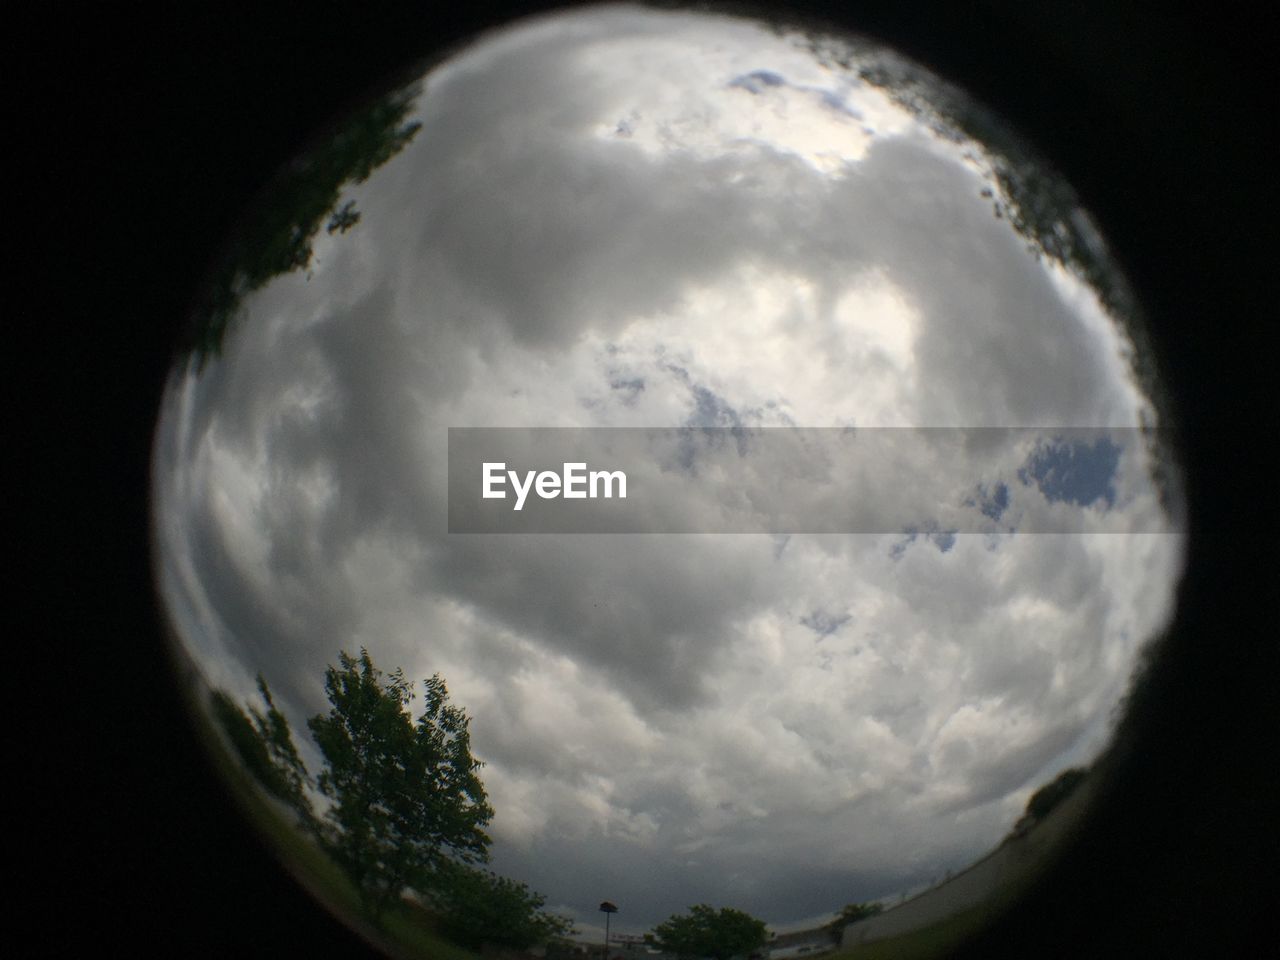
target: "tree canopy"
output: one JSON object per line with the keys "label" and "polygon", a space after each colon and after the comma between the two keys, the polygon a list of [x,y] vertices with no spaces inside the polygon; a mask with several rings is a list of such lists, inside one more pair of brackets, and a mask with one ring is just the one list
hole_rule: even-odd
{"label": "tree canopy", "polygon": [[450,862],[440,865],[431,886],[430,901],[441,916],[440,931],[452,941],[468,948],[477,949],[483,944],[521,949],[573,933],[571,922],[566,918],[543,911],[545,898],[529,889],[527,885],[498,875],[491,871]]}
{"label": "tree canopy", "polygon": [[[444,680],[437,674],[424,682],[421,711],[415,719],[407,709],[415,699],[413,686],[399,669],[384,675],[363,648],[357,658],[340,652],[338,665],[327,668],[324,685],[332,709],[311,718],[307,725],[323,758],[323,769],[312,779],[295,745],[287,718],[277,707],[264,678],[258,677],[258,689],[266,708],[249,707],[247,712],[219,690],[212,697],[213,713],[249,774],[268,792],[294,808],[303,829],[309,832],[355,887],[367,917],[378,924],[388,910],[399,907],[406,890],[415,890],[440,934],[472,949],[485,943],[522,949],[572,933],[568,919],[544,911],[544,898],[521,883],[474,866],[487,861],[490,839],[483,829],[493,817],[470,745],[469,718],[463,709],[451,703]],[[329,801],[322,816],[317,816],[311,804],[316,791]]]}
{"label": "tree canopy", "polygon": [[405,888],[421,882],[450,858],[469,863],[486,860],[489,838],[482,829],[493,816],[470,749],[469,719],[462,709],[449,704],[445,683],[437,674],[425,682],[424,710],[415,722],[405,710],[415,695],[400,669],[384,676],[363,649],[358,660],[342,652],[339,666],[326,670],[325,686],[332,708],[328,714],[314,716],[307,724],[327,764],[317,779],[318,790],[333,802],[321,822],[326,847],[356,885],[374,916],[398,899]]}
{"label": "tree canopy", "polygon": [[738,955],[745,956],[767,943],[767,932],[765,923],[740,910],[729,908],[716,909],[706,904],[700,904],[692,907],[687,914],[677,914],[655,927],[646,939],[666,952],[691,960],[702,958],[725,960]]}
{"label": "tree canopy", "polygon": [[1070,768],[1063,771],[1050,782],[1041,786],[1030,796],[1023,815],[1010,831],[1010,836],[1017,835],[1041,820],[1072,793],[1086,777],[1087,771],[1081,768]]}
{"label": "tree canopy", "polygon": [[260,674],[257,679],[258,690],[266,706],[266,711],[251,707],[247,715],[224,693],[216,690],[212,699],[213,711],[241,760],[266,791],[298,812],[308,824],[312,823],[312,811],[306,792],[310,778],[293,742],[288,721],[276,706],[264,679]]}
{"label": "tree canopy", "polygon": [[867,902],[863,903],[853,903],[845,905],[834,920],[828,926],[837,932],[850,924],[881,913],[883,909],[882,904],[874,902]]}
{"label": "tree canopy", "polygon": [[354,114],[312,149],[279,173],[264,192],[264,198],[241,223],[207,286],[202,304],[196,309],[187,350],[199,367],[219,353],[227,330],[238,311],[244,295],[265,285],[271,278],[311,266],[314,239],[324,223],[328,234],[344,233],[359,222],[360,214],[351,200],[339,206],[344,187],[363,182],[377,169],[401,151],[416,135],[422,124],[407,119],[419,91],[415,85],[375,101]]}
{"label": "tree canopy", "polygon": [[1085,777],[1085,770],[1078,768],[1070,768],[1059,774],[1056,778],[1040,788],[1029,799],[1025,812],[1038,821],[1071,794]]}

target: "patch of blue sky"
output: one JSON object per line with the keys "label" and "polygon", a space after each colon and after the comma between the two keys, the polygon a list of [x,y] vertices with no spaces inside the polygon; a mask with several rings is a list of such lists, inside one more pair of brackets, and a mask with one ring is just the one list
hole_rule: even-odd
{"label": "patch of blue sky", "polygon": [[1037,486],[1050,502],[1067,502],[1087,507],[1102,499],[1109,509],[1115,502],[1114,480],[1121,450],[1110,438],[1100,437],[1092,443],[1057,440],[1036,449],[1017,473],[1024,484]]}
{"label": "patch of blue sky", "polygon": [[730,82],[730,86],[744,89],[753,94],[757,94],[763,91],[765,87],[778,87],[786,84],[785,78],[774,72],[766,70],[757,70],[738,77]]}

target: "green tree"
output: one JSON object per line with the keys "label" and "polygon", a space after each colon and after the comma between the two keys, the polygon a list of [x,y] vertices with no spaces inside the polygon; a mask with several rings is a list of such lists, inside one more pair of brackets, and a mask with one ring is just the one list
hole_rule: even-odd
{"label": "green tree", "polygon": [[266,189],[262,200],[241,223],[206,287],[202,303],[197,307],[185,351],[199,367],[220,352],[225,335],[246,294],[258,289],[277,276],[307,268],[312,263],[314,238],[324,224],[328,233],[344,233],[361,219],[353,201],[341,202],[343,190],[350,184],[360,184],[413,140],[422,124],[406,120],[420,91],[414,86],[377,100],[349,117],[310,151],[280,172]]}
{"label": "green tree", "polygon": [[570,919],[544,911],[545,898],[529,889],[526,885],[485,870],[450,861],[443,864],[436,870],[430,885],[429,902],[438,915],[439,931],[453,941],[472,950],[484,945],[522,949],[568,936],[574,932]]}
{"label": "green tree", "polygon": [[325,687],[331,706],[330,713],[313,717],[307,724],[326,764],[316,781],[320,791],[332,801],[318,830],[323,845],[356,886],[369,916],[377,922],[389,906],[397,903],[406,886],[424,886],[454,861],[468,863],[487,861],[489,838],[482,829],[494,816],[477,771],[481,764],[471,755],[467,714],[449,703],[445,683],[438,674],[424,682],[424,709],[415,722],[406,710],[415,693],[399,668],[387,676],[375,667],[363,648],[358,659],[341,652],[339,666],[326,670]]}
{"label": "green tree", "polygon": [[1061,773],[1053,780],[1040,788],[1029,798],[1026,810],[1026,814],[1037,820],[1042,819],[1054,808],[1069,796],[1086,776],[1086,772],[1079,768],[1069,768]]}
{"label": "green tree", "polygon": [[712,958],[716,960],[727,960],[731,957],[748,954],[767,943],[766,924],[742,911],[731,908],[722,908],[718,911],[705,903],[691,908],[688,914],[674,915],[654,928],[645,940],[681,958]]}
{"label": "green tree", "polygon": [[845,905],[840,911],[838,915],[828,926],[835,931],[840,931],[847,925],[883,912],[883,907],[880,903],[872,902],[854,903]]}
{"label": "green tree", "polygon": [[1006,840],[1021,833],[1041,820],[1072,793],[1086,777],[1087,771],[1081,768],[1070,768],[1063,771],[1053,780],[1037,789],[1028,800],[1024,813],[1011,830]]}
{"label": "green tree", "polygon": [[212,698],[213,712],[236,752],[249,772],[265,790],[294,809],[307,826],[314,825],[314,816],[306,791],[312,781],[293,741],[289,722],[276,706],[264,678],[260,674],[257,679],[258,689],[266,707],[265,712],[251,706],[247,713],[222,691],[215,691]]}

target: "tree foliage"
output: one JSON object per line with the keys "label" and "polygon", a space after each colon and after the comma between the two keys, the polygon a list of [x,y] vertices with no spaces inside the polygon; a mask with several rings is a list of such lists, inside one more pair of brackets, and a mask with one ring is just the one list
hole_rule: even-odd
{"label": "tree foliage", "polygon": [[[358,658],[340,652],[338,666],[326,670],[325,687],[331,709],[308,720],[308,727],[323,758],[323,769],[313,781],[302,761],[286,717],[277,707],[263,677],[257,684],[266,709],[242,708],[220,690],[212,696],[213,711],[237,755],[260,786],[294,808],[306,828],[358,890],[367,917],[378,924],[389,909],[401,908],[404,892],[415,890],[435,929],[461,945],[476,948],[484,944],[523,949],[539,943],[560,942],[573,931],[569,919],[544,911],[544,898],[523,884],[473,865],[487,861],[490,839],[483,829],[493,815],[470,748],[469,716],[451,702],[443,679],[437,674],[424,682],[421,711],[415,719],[408,710],[416,695],[400,669],[384,675],[363,648]],[[316,789],[330,802],[322,817],[315,814],[311,801]]]}
{"label": "tree foliage", "polygon": [[767,934],[765,923],[740,910],[729,908],[716,909],[706,904],[699,904],[691,908],[687,914],[677,914],[655,927],[646,939],[666,952],[691,960],[710,957],[714,960],[727,960],[731,957],[748,954],[766,944]]}
{"label": "tree foliage", "polygon": [[438,868],[430,886],[430,903],[438,914],[440,932],[454,942],[474,950],[484,945],[522,949],[573,933],[572,923],[567,918],[544,911],[545,898],[531,890],[524,884],[486,870],[448,861]]}
{"label": "tree foliage", "polygon": [[188,351],[198,366],[219,353],[228,327],[239,309],[243,296],[261,287],[276,276],[307,268],[312,263],[314,238],[324,223],[328,233],[344,233],[361,219],[353,200],[338,206],[345,186],[364,182],[372,172],[396,155],[413,139],[422,124],[405,121],[419,92],[412,87],[378,100],[353,115],[317,146],[280,172],[265,191],[265,197],[242,222],[207,287],[203,303],[197,308]]}
{"label": "tree foliage", "polygon": [[1086,775],[1085,770],[1078,768],[1070,768],[1059,774],[1056,778],[1040,788],[1029,798],[1026,810],[1027,814],[1036,820],[1040,820],[1072,793]]}
{"label": "tree foliage", "polygon": [[215,691],[212,700],[214,714],[246,768],[265,790],[294,809],[308,826],[313,823],[313,812],[305,790],[312,782],[294,743],[287,719],[276,706],[264,678],[259,674],[257,681],[259,692],[266,706],[266,712],[250,706],[248,713],[238,707],[224,692]]}
{"label": "tree foliage", "polygon": [[835,919],[828,926],[834,930],[841,930],[849,924],[880,914],[883,910],[882,904],[873,902],[847,904],[843,907]]}
{"label": "tree foliage", "polygon": [[423,711],[415,722],[405,710],[415,696],[401,669],[384,676],[363,648],[358,659],[341,652],[339,666],[326,670],[325,688],[332,706],[329,714],[314,716],[307,724],[327,764],[316,780],[321,793],[332,801],[322,821],[321,841],[357,887],[369,913],[376,918],[410,886],[420,885],[453,860],[470,863],[486,860],[490,839],[482,829],[494,815],[477,771],[481,764],[470,753],[469,719],[462,709],[450,704],[444,681],[437,674],[425,682]]}
{"label": "tree foliage", "polygon": [[1028,800],[1024,813],[1011,830],[1008,839],[1021,833],[1041,820],[1072,793],[1086,777],[1087,771],[1081,768],[1070,768],[1060,773],[1055,779],[1037,789]]}

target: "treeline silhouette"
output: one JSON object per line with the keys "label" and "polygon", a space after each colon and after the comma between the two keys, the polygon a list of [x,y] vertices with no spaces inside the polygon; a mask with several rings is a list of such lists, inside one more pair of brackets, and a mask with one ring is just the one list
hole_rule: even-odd
{"label": "treeline silhouette", "polygon": [[339,206],[342,190],[350,184],[359,184],[408,145],[422,124],[406,120],[421,89],[413,84],[362,109],[282,171],[265,189],[261,202],[248,211],[216,265],[195,310],[181,352],[198,369],[221,352],[225,337],[246,295],[266,285],[272,278],[311,266],[314,239],[323,224],[329,234],[342,234],[356,225],[362,216],[351,200]]}

